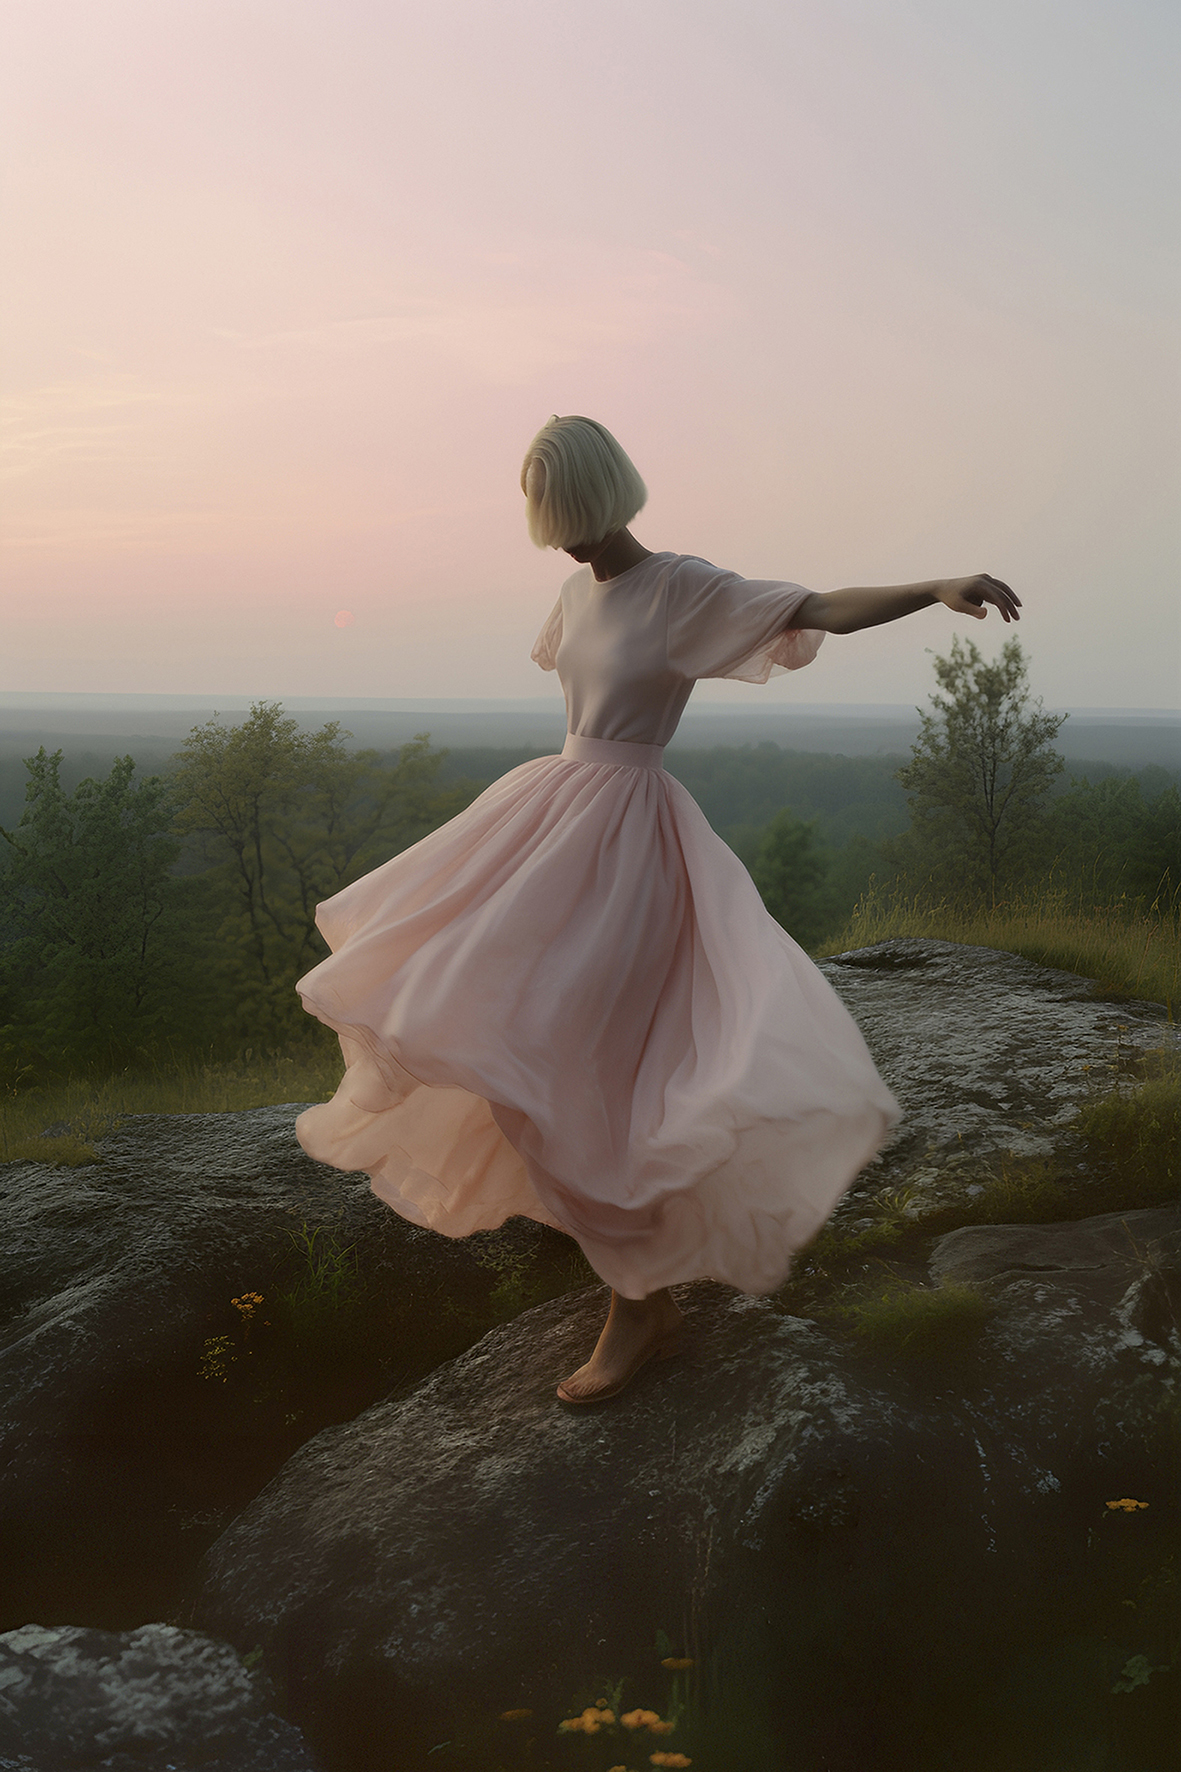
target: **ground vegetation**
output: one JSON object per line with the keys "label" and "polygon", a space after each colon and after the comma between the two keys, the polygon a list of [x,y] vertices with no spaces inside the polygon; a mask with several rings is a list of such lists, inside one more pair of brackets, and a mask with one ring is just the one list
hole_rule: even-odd
{"label": "ground vegetation", "polygon": [[[280,1066],[320,1079],[338,1063],[334,1040],[301,1011],[294,982],[327,952],[315,922],[317,904],[449,819],[497,776],[538,753],[530,749],[441,752],[425,733],[390,753],[354,749],[336,721],[307,732],[276,703],[260,702],[237,724],[217,719],[195,727],[167,768],[148,774],[122,756],[104,774],[78,775],[86,760],[40,750],[24,761],[25,802],[0,828],[0,1085],[14,1093],[36,1089],[48,1103],[78,1078],[135,1079],[135,1087],[192,1102],[206,1085],[216,1096],[233,1066]],[[669,764],[748,868],[770,912],[815,955],[909,934],[1003,948],[1094,978],[1101,990],[1173,1004],[1178,996],[1181,805],[1178,778],[1159,766],[1132,772],[1098,764],[1066,777],[1051,743],[1059,721],[1031,699],[1025,658],[1011,640],[993,665],[960,642],[935,663],[937,689],[911,757],[834,757],[758,745],[670,751]]]}

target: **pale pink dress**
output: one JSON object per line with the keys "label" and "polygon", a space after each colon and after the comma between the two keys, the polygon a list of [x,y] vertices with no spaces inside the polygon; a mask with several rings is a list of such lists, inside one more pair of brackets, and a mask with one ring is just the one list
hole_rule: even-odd
{"label": "pale pink dress", "polygon": [[523,764],[493,784],[458,817],[318,907],[318,926],[333,953],[298,984],[306,1008],[337,1031],[348,1069],[334,1099],[299,1116],[297,1137],[313,1158],[370,1174],[375,1193],[410,1221],[457,1237],[522,1214],[572,1234],[601,1278],[633,1299],[670,1284],[708,1276],[755,1295],[773,1290],[899,1116],[854,1022],[820,972],[765,910],[747,872],[660,760],[698,677],[759,681],[812,660],[824,636],[789,626],[807,591],[794,584],[745,580],[692,557],[661,553],[601,584],[587,566],[567,580],[532,655],[563,682],[570,735],[561,754]]}

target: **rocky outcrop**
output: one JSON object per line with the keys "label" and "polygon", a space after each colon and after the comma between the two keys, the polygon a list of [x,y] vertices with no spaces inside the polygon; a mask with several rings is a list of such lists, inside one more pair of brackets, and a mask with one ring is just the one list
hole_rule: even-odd
{"label": "rocky outcrop", "polygon": [[[1124,1666],[1141,1654],[1168,1683],[1168,1598],[1152,1609],[1144,1585],[1165,1566],[1176,1525],[1181,1209],[1170,1208],[1063,1226],[963,1229],[936,1244],[932,1275],[981,1287],[994,1311],[968,1363],[886,1360],[819,1326],[704,1282],[679,1292],[690,1323],[689,1347],[606,1406],[574,1413],[554,1406],[553,1382],[586,1354],[602,1319],[605,1291],[553,1302],[496,1331],[404,1399],[381,1404],[305,1446],[211,1549],[196,1622],[240,1645],[255,1644],[308,1735],[351,1768],[440,1763],[426,1755],[513,1706],[555,1722],[577,1693],[635,1674],[628,1703],[653,1705],[657,1632],[691,1655],[734,1645],[758,1677],[743,1700],[764,1733],[766,1765],[824,1766],[830,1772],[943,1766],[950,1739],[956,1766],[1090,1764]],[[1014,1713],[1024,1759],[972,1758],[971,1739],[988,1740],[998,1701]],[[1138,1618],[1121,1606],[1124,1583],[1144,1602]],[[1105,1506],[1123,1498],[1147,1505],[1124,1513]]]}
{"label": "rocky outcrop", "polygon": [[6,1772],[199,1772],[318,1772],[298,1731],[271,1712],[266,1690],[228,1646],[174,1627],[154,1623],[121,1635],[79,1628],[30,1626],[0,1636],[0,1767]]}
{"label": "rocky outcrop", "polygon": [[1014,954],[939,941],[904,937],[821,961],[821,968],[854,1016],[905,1114],[889,1145],[866,1170],[839,1210],[841,1217],[856,1216],[859,1194],[884,1185],[910,1187],[931,1205],[954,1196],[963,1177],[1003,1151],[1021,1157],[1053,1154],[1078,1107],[1146,1052],[1179,1049],[1178,1033],[1162,1006],[1136,1001],[1108,1001],[1087,978],[1042,966]]}
{"label": "rocky outcrop", "polygon": [[[457,1243],[414,1228],[373,1199],[366,1181],[311,1164],[294,1144],[291,1106],[244,1114],[133,1118],[100,1144],[97,1163],[68,1171],[25,1162],[0,1169],[7,1237],[0,1263],[0,1556],[5,1624],[133,1629],[146,1617],[183,1617],[261,1659],[281,1713],[306,1726],[336,1772],[465,1764],[546,1767],[556,1717],[626,1675],[634,1703],[662,1707],[659,1640],[699,1663],[676,1739],[620,1746],[617,1764],[673,1747],[730,1772],[944,1772],[950,1741],[957,1772],[1155,1771],[1181,1664],[1175,1587],[1165,1592],[1178,1511],[1178,1227],[1173,1207],[1050,1226],[967,1226],[908,1257],[922,1287],[971,1286],[987,1307],[982,1333],[924,1359],[892,1354],[833,1317],[796,1315],[705,1283],[680,1290],[692,1331],[686,1351],[598,1410],[562,1411],[552,1390],[595,1341],[606,1299],[594,1286],[528,1309],[527,1275],[575,1284],[568,1240],[524,1221]],[[867,1192],[902,1186],[922,1208],[968,1198],[995,1157],[1060,1152],[1076,1105],[1138,1053],[1175,1038],[1152,1006],[1102,1001],[1087,982],[1004,955],[930,942],[893,942],[824,962],[908,1114],[893,1142],[837,1209],[838,1226],[857,1226]],[[347,1344],[304,1340],[283,1372],[238,1336],[239,1365],[222,1373],[201,1354],[234,1321],[230,1299],[275,1294],[295,1229],[306,1223],[353,1247],[362,1284]],[[127,1637],[30,1669],[31,1637],[6,1646],[20,1691],[89,1703],[87,1666],[125,1661]],[[532,1712],[530,1758],[497,1735],[502,1711]],[[49,1772],[57,1747],[9,1760],[0,1735],[0,1771]],[[211,1544],[196,1612],[180,1611],[191,1572]],[[231,1702],[242,1670],[231,1655],[219,1673]],[[1011,1719],[1003,1753],[995,1745],[997,1706]],[[1141,1726],[1152,1736],[1144,1754],[1124,1737]],[[1093,1758],[1106,1730],[1115,1758]]]}
{"label": "rocky outcrop", "polygon": [[[569,1250],[568,1240],[522,1220],[483,1238],[452,1242],[410,1225],[374,1198],[364,1177],[344,1176],[306,1158],[292,1136],[297,1105],[232,1114],[133,1117],[100,1144],[97,1163],[72,1170],[21,1162],[0,1168],[0,1203],[5,1225],[0,1281],[0,1623],[79,1616],[116,1628],[168,1609],[201,1548],[310,1432],[422,1373],[475,1338],[494,1317],[485,1307],[497,1276],[479,1260],[491,1245],[506,1254]],[[251,1291],[269,1296],[293,1250],[289,1233],[304,1224],[334,1227],[339,1247],[352,1245],[367,1287],[356,1327],[365,1352],[309,1396],[295,1373],[293,1394],[241,1398],[200,1374],[203,1344],[237,1323],[230,1299]],[[407,1326],[409,1300],[418,1299],[428,1315],[412,1332]]]}

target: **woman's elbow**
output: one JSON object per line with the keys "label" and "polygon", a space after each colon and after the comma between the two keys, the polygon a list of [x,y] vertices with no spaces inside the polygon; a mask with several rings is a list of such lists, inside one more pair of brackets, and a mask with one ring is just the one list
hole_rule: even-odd
{"label": "woman's elbow", "polygon": [[824,593],[811,593],[798,607],[792,617],[791,626],[796,629],[836,633],[848,632],[839,610],[834,607],[831,597]]}

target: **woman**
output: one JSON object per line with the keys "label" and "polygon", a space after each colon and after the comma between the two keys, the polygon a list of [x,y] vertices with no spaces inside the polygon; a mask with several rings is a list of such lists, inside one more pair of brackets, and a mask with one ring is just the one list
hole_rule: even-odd
{"label": "woman", "polygon": [[850,633],[941,602],[957,613],[1018,619],[1018,598],[991,576],[817,594],[790,583],[745,580],[691,556],[649,552],[627,528],[647,497],[638,473],[610,432],[586,417],[554,417],[531,443],[521,472],[531,538],[583,564],[566,583],[532,653],[540,668],[560,673],[570,729],[562,754],[526,763],[495,783],[458,817],[319,907],[317,923],[332,953],[298,985],[306,1008],[337,1031],[348,1069],[332,1101],[303,1113],[296,1132],[309,1154],[346,1170],[367,1170],[375,1192],[405,1218],[457,1237],[522,1214],[570,1233],[613,1292],[607,1322],[590,1359],[557,1388],[563,1402],[583,1404],[616,1395],[646,1360],[675,1350],[681,1318],[669,1285],[708,1276],[756,1295],[774,1290],[899,1117],[855,1024],[819,971],[764,909],[749,875],[660,761],[697,678],[726,677],[758,682],[811,661],[826,633]]}

